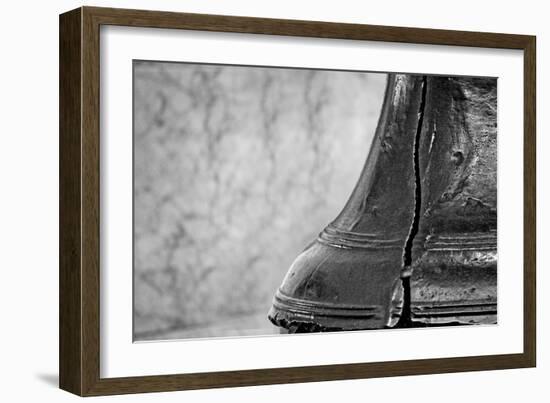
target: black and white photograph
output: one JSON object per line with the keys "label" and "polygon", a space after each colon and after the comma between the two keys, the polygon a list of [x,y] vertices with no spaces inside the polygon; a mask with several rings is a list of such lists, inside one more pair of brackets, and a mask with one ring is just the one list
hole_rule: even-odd
{"label": "black and white photograph", "polygon": [[549,159],[550,145],[550,26],[544,2],[462,2],[451,5],[432,0],[357,2],[215,0],[34,1],[5,2],[2,29],[2,220],[2,322],[0,402],[75,403],[89,397],[100,403],[268,403],[293,402],[333,403],[358,396],[369,403],[548,403],[550,272],[550,212]]}
{"label": "black and white photograph", "polygon": [[497,324],[497,78],[231,65],[133,60],[133,341],[147,341],[420,327]]}

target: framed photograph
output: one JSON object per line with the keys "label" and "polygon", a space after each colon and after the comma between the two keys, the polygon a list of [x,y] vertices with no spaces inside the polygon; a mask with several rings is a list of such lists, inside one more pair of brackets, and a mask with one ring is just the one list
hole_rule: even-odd
{"label": "framed photograph", "polygon": [[535,220],[535,36],[132,10],[84,7],[60,15],[60,388],[84,396],[532,367],[536,364]]}

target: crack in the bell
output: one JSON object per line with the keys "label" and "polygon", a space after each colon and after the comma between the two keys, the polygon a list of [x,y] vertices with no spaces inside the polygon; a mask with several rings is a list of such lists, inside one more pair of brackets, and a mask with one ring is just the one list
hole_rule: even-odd
{"label": "crack in the bell", "polygon": [[418,233],[420,220],[422,195],[420,170],[419,155],[420,140],[424,117],[426,100],[427,86],[427,76],[422,76],[422,82],[421,101],[419,106],[418,119],[413,149],[413,166],[415,178],[415,185],[414,214],[409,233],[404,246],[403,253],[402,283],[403,291],[403,306],[400,319],[395,327],[406,327],[412,325],[411,316],[411,297],[410,280],[412,260],[412,252],[414,239]]}

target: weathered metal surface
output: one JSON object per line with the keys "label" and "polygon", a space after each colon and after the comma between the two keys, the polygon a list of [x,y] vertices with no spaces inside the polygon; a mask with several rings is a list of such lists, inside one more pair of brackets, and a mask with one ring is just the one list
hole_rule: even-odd
{"label": "weathered metal surface", "polygon": [[343,211],[293,263],[275,297],[269,317],[272,322],[290,332],[306,332],[381,328],[388,326],[418,326],[469,323],[492,323],[496,321],[497,254],[496,249],[496,169],[497,160],[496,79],[390,75],[383,107],[374,141],[358,183]]}
{"label": "weathered metal surface", "polygon": [[419,232],[415,238],[412,252],[411,301],[411,320],[427,323],[492,323],[496,321],[497,285],[497,117],[497,80],[489,78],[464,78],[428,77],[426,101],[421,140],[418,148],[419,158],[421,199],[420,203]]}
{"label": "weathered metal surface", "polygon": [[273,323],[294,332],[304,332],[379,328],[396,323],[402,308],[402,284],[400,277],[403,264],[403,249],[413,220],[415,199],[414,195],[415,181],[413,152],[419,128],[425,82],[421,76],[393,75],[388,78],[388,85],[379,122],[370,152],[357,185],[343,210],[298,257],[289,270],[280,288],[276,293],[269,317]]}

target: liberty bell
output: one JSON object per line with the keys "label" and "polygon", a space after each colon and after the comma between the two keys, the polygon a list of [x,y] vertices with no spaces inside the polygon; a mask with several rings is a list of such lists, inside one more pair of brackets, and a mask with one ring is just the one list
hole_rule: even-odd
{"label": "liberty bell", "polygon": [[343,210],[294,261],[275,295],[268,316],[271,322],[291,333],[348,330],[375,329],[387,327],[458,323],[490,323],[496,321],[496,79],[443,77],[396,74],[390,74],[376,132],[360,178]]}

